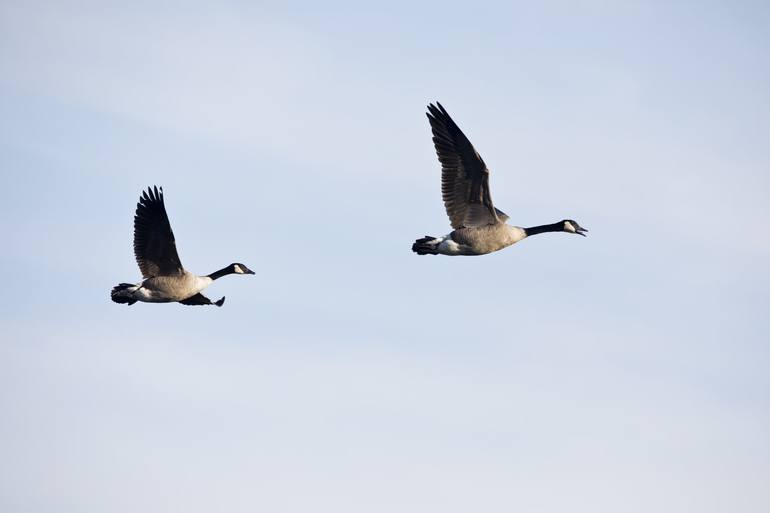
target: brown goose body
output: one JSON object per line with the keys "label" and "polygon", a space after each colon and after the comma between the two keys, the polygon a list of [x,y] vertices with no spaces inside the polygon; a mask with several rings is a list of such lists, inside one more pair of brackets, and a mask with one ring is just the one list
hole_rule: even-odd
{"label": "brown goose body", "polygon": [[162,188],[154,187],[142,192],[138,203],[134,219],[134,251],[136,260],[144,280],[138,284],[122,283],[114,287],[111,292],[111,299],[117,303],[131,305],[137,302],[160,303],[179,302],[186,305],[211,305],[222,306],[225,298],[213,302],[200,292],[218,278],[230,274],[255,274],[243,264],[234,263],[209,275],[199,276],[185,270],[181,263],[177,252],[174,235],[166,212]]}
{"label": "brown goose body", "polygon": [[432,130],[434,146],[441,166],[442,197],[453,231],[442,237],[426,236],[415,241],[411,250],[420,255],[432,254],[457,255],[481,255],[498,251],[516,243],[531,235],[548,231],[561,231],[582,235],[587,231],[571,220],[564,220],[558,223],[527,228],[507,224],[508,216],[493,205],[489,185],[489,170],[480,155],[439,102],[428,106],[427,116]]}

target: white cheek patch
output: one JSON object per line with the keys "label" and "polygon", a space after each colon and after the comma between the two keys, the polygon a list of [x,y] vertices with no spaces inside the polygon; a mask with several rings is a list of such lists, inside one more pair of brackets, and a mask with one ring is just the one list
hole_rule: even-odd
{"label": "white cheek patch", "polygon": [[235,273],[243,274],[244,272],[240,266],[236,265],[235,264],[234,269]]}
{"label": "white cheek patch", "polygon": [[565,230],[570,232],[572,233],[576,233],[576,231],[575,227],[568,221],[564,223],[565,229]]}

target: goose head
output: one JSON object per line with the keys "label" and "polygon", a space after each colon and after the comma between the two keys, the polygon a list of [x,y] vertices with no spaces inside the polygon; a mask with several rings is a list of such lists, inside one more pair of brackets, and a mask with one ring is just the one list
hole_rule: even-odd
{"label": "goose head", "polygon": [[230,274],[254,274],[256,273],[248,268],[248,267],[241,263],[233,263],[227,268]]}
{"label": "goose head", "polygon": [[563,220],[562,223],[564,232],[576,234],[586,237],[585,232],[588,232],[588,230],[580,226],[576,221],[572,220]]}

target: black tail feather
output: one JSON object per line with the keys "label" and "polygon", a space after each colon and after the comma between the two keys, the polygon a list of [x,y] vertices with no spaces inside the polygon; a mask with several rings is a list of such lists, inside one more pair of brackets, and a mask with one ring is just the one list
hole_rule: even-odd
{"label": "black tail feather", "polygon": [[437,237],[427,236],[416,240],[412,247],[412,251],[420,255],[426,255],[428,254],[435,255],[439,254],[437,250],[437,245],[433,242],[437,240]]}
{"label": "black tail feather", "polygon": [[121,294],[123,291],[135,286],[136,285],[125,283],[121,283],[113,288],[111,292],[111,299],[115,302],[121,304],[133,305],[137,300],[127,296]]}

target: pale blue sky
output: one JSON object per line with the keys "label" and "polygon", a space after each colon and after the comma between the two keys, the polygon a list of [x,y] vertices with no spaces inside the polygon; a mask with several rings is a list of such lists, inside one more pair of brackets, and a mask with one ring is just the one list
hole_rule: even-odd
{"label": "pale blue sky", "polygon": [[[594,2],[387,2],[375,7],[355,2],[129,4],[7,1],[0,4],[0,152],[4,285],[0,358],[0,510],[11,513],[198,512],[640,512],[767,512],[770,508],[770,325],[769,312],[770,122],[770,9],[765,2]],[[417,257],[409,249],[415,237],[449,231],[439,194],[439,171],[424,110],[437,99],[449,110],[491,167],[494,202],[524,227],[573,217],[591,231],[587,239],[561,234],[544,235],[482,258]],[[162,185],[183,264],[202,275],[238,260],[256,270],[256,277],[229,277],[214,284],[207,295],[228,297],[223,309],[140,304],[127,308],[108,301],[113,284],[140,278],[131,251],[132,215],[139,192],[150,183]]]}

